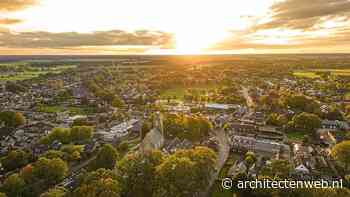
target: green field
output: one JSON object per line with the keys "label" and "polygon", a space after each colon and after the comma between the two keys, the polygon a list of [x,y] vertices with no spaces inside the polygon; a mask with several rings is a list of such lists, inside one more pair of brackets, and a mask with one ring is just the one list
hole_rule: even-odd
{"label": "green field", "polygon": [[161,93],[161,98],[164,99],[171,98],[175,98],[176,96],[176,99],[183,100],[187,90],[193,90],[202,91],[200,90],[206,91],[211,90],[217,88],[217,86],[215,85],[210,84],[202,86],[188,88],[186,87],[180,87],[182,86],[172,88],[164,91],[164,92]]}
{"label": "green field", "polygon": [[318,78],[321,77],[314,72],[294,72],[294,76],[298,77],[307,78],[316,79],[314,78]]}
{"label": "green field", "polygon": [[295,141],[301,141],[305,138],[304,137],[305,134],[301,132],[291,132],[287,133],[288,140],[289,139]]}
{"label": "green field", "polygon": [[[49,73],[56,74],[58,74],[68,69],[76,68],[76,66],[72,65],[62,65],[64,66],[60,66],[41,69],[32,69],[32,67],[28,67],[28,69],[24,71],[20,72],[16,72],[11,74],[5,74],[7,73],[1,74],[0,72],[0,81],[19,81],[31,79],[39,77],[41,75],[45,75]],[[18,65],[12,65],[15,67]]]}
{"label": "green field", "polygon": [[41,112],[46,113],[58,113],[68,111],[70,115],[87,115],[92,113],[95,111],[91,108],[85,107],[65,107],[56,105],[52,106],[44,105],[46,106],[40,106],[38,110]]}
{"label": "green field", "polygon": [[350,69],[311,69],[313,70],[298,71],[294,72],[293,75],[299,77],[315,79],[316,78],[320,78],[320,75],[317,73],[330,73],[331,75],[340,76],[350,76]]}

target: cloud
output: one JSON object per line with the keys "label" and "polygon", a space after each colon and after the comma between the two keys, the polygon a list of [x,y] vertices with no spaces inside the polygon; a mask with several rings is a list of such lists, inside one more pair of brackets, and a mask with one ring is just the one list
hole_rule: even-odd
{"label": "cloud", "polygon": [[93,46],[124,46],[129,45],[140,46],[144,45],[155,46],[171,46],[173,36],[168,33],[157,31],[147,31],[145,30],[132,32],[128,32],[120,30],[113,30],[109,31],[100,31],[89,33],[66,32],[60,33],[54,33],[41,31],[35,32],[17,32],[13,33],[8,31],[0,32],[0,46],[10,48],[59,48]]}
{"label": "cloud", "polygon": [[15,24],[20,23],[23,21],[19,19],[5,18],[0,18],[0,25],[11,25]]}
{"label": "cloud", "polygon": [[11,12],[21,10],[36,4],[38,3],[38,0],[0,0],[0,11],[9,12]]}
{"label": "cloud", "polygon": [[272,5],[271,10],[271,19],[268,21],[260,24],[255,27],[256,30],[265,29],[281,28],[294,29],[310,30],[315,29],[317,25],[329,20],[336,19],[340,18],[345,21],[348,21],[350,17],[350,0],[283,0],[285,1],[280,1]]}

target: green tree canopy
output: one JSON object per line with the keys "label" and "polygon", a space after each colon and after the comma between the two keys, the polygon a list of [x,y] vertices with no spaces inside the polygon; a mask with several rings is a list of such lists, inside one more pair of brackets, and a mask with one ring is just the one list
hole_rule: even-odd
{"label": "green tree canopy", "polygon": [[38,161],[34,163],[33,168],[33,173],[37,178],[46,180],[49,183],[56,183],[61,180],[66,176],[68,172],[68,168],[67,163],[60,159],[59,158],[49,159],[43,157],[38,159]]}
{"label": "green tree canopy", "polygon": [[50,190],[46,192],[39,196],[42,197],[65,197],[67,193],[67,190],[65,188],[61,187],[57,187],[53,189],[50,189]]}
{"label": "green tree canopy", "polygon": [[74,191],[72,196],[75,197],[120,197],[121,189],[120,190],[120,185],[117,179],[117,176],[114,171],[105,169],[98,169],[97,171],[93,171],[84,175],[82,178],[80,186]]}
{"label": "green tree canopy", "polygon": [[321,127],[321,120],[317,115],[309,113],[304,112],[294,116],[292,121],[292,125],[293,125],[295,129],[300,130],[298,131],[309,132],[314,133],[317,129]]}
{"label": "green tree canopy", "polygon": [[8,127],[17,127],[22,125],[25,124],[26,120],[22,113],[18,112],[8,111],[2,111],[4,112],[0,112],[0,123],[3,122],[4,122],[5,126]]}
{"label": "green tree canopy", "polygon": [[350,164],[350,141],[344,141],[334,146],[332,150],[331,155],[339,162],[343,165],[346,170],[349,170]]}
{"label": "green tree canopy", "polygon": [[154,151],[147,154],[148,155],[143,155],[139,153],[132,153],[125,156],[118,164],[118,174],[122,188],[122,192],[123,196],[128,197],[138,196],[139,197],[151,197],[154,193],[156,189],[157,184],[155,170],[156,172],[156,167],[162,163],[164,158],[162,152],[158,151]]}
{"label": "green tree canopy", "polygon": [[180,197],[184,196],[195,196],[204,191],[209,183],[211,175],[215,170],[215,166],[217,157],[214,151],[206,147],[196,147],[195,149],[185,150],[179,150],[174,154],[165,159],[163,163],[157,166],[156,170],[157,178],[159,182],[159,187],[156,193],[160,196]]}
{"label": "green tree canopy", "polygon": [[97,157],[94,162],[92,166],[93,169],[105,168],[106,169],[113,169],[115,166],[119,155],[116,149],[110,144],[105,144],[101,149],[97,155]]}
{"label": "green tree canopy", "polygon": [[18,175],[20,174],[13,174],[6,179],[3,184],[2,189],[8,197],[17,197],[22,196],[26,186],[25,181]]}
{"label": "green tree canopy", "polygon": [[4,168],[4,169],[8,171],[16,169],[25,165],[29,162],[29,157],[30,155],[26,152],[22,150],[16,150],[9,152],[7,156],[4,157],[1,161],[2,165]]}

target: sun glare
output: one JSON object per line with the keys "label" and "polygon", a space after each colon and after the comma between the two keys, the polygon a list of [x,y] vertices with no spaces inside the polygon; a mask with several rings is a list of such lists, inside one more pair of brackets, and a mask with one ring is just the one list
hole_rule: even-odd
{"label": "sun glare", "polygon": [[209,29],[205,30],[206,29],[198,29],[194,31],[193,32],[193,28],[191,31],[182,30],[175,32],[175,39],[176,43],[175,48],[175,53],[178,54],[199,54],[204,52],[215,44],[221,41],[226,37],[228,33],[225,31],[213,31]]}

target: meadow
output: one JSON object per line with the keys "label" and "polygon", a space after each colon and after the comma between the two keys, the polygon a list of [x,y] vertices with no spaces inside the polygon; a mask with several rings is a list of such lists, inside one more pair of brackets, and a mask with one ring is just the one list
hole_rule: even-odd
{"label": "meadow", "polygon": [[28,66],[24,63],[19,63],[13,64],[15,63],[11,64],[0,64],[0,68],[6,66],[7,71],[2,71],[0,74],[0,81],[21,81],[35,78],[48,74],[57,74],[61,73],[66,70],[76,68],[76,66],[74,65],[63,65],[51,67],[47,67],[41,68]]}
{"label": "meadow", "polygon": [[321,77],[320,74],[323,73],[329,73],[330,75],[341,76],[350,76],[350,69],[311,69],[309,70],[300,71],[296,71],[292,74],[295,76],[299,77],[315,79],[315,78],[319,78]]}

